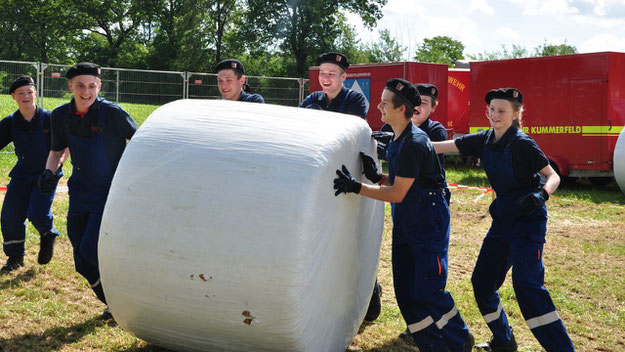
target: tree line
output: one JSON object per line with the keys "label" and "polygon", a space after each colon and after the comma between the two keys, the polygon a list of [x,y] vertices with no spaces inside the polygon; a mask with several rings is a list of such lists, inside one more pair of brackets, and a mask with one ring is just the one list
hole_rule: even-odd
{"label": "tree line", "polygon": [[[309,68],[319,53],[336,50],[345,53],[352,63],[388,62],[410,60],[451,64],[464,58],[462,43],[446,36],[427,38],[418,46],[414,57],[404,58],[405,48],[386,30],[379,31],[379,41],[374,43],[361,43],[353,26],[349,25],[345,13],[353,13],[359,16],[367,28],[373,29],[382,16],[382,8],[388,0],[251,0],[0,0],[0,55],[1,59],[68,64],[83,61],[93,61],[103,66],[163,70],[210,72],[216,63],[226,58],[235,57],[244,62],[247,73],[251,75],[307,77]],[[526,49],[514,45],[510,51],[504,47],[502,52],[483,53],[467,58],[482,59],[499,59],[512,55],[531,56]],[[558,54],[576,52],[575,48],[567,44],[553,45],[544,43],[540,53],[554,51]]]}

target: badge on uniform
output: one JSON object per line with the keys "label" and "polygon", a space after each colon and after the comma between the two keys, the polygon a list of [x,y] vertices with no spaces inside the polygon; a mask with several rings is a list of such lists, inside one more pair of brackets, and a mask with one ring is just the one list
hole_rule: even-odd
{"label": "badge on uniform", "polygon": [[519,94],[519,92],[515,90],[513,90],[513,96],[515,99],[518,98]]}
{"label": "badge on uniform", "polygon": [[431,93],[433,96],[436,95],[436,88],[432,88],[431,91]]}
{"label": "badge on uniform", "polygon": [[235,62],[231,62],[231,66],[234,70],[235,69],[237,68],[237,63]]}
{"label": "badge on uniform", "polygon": [[336,60],[337,62],[341,62],[342,58],[341,55],[336,55]]}
{"label": "badge on uniform", "polygon": [[404,87],[404,85],[400,82],[398,82],[396,86],[396,90],[399,91],[401,91]]}

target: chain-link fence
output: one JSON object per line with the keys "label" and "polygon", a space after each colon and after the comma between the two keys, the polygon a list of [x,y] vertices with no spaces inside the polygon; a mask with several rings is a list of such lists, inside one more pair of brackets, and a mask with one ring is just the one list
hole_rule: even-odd
{"label": "chain-link fence", "polygon": [[[220,95],[217,85],[217,74],[209,73],[145,70],[113,68],[102,68],[102,87],[100,95],[108,100],[118,103],[128,103],[160,105],[179,99],[219,99]],[[14,78],[19,75],[28,74],[37,79],[37,86],[39,94],[39,105],[44,106],[45,98],[60,98],[70,100],[72,95],[69,90],[65,73],[70,66],[64,65],[33,62],[6,61],[0,60],[0,94],[8,94],[9,87]],[[257,93],[262,95],[267,103],[280,105],[297,106],[308,93],[308,80],[303,78],[266,77],[258,76],[247,76],[247,82],[251,89],[251,93]]]}

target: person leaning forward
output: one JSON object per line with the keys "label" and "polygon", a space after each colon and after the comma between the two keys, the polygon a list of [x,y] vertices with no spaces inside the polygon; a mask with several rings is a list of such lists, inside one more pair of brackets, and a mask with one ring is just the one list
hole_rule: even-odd
{"label": "person leaning forward", "polygon": [[9,92],[19,109],[0,121],[0,148],[4,148],[10,141],[14,144],[17,161],[10,173],[11,180],[8,184],[2,207],[1,220],[4,253],[8,256],[7,262],[0,270],[3,273],[12,271],[24,265],[26,227],[24,221],[28,218],[39,233],[40,237],[40,248],[38,256],[38,264],[48,264],[52,258],[55,240],[59,233],[53,226],[53,216],[51,209],[58,181],[63,174],[62,165],[68,155],[66,150],[62,154],[54,170],[54,178],[50,186],[49,192],[41,192],[37,186],[37,178],[45,170],[46,160],[50,150],[50,111],[36,106],[37,91],[32,77],[25,75],[16,78],[10,86]]}
{"label": "person leaning forward", "polygon": [[228,100],[261,103],[265,103],[264,98],[259,94],[252,94],[248,93],[250,88],[246,83],[245,69],[243,64],[239,61],[234,59],[227,59],[218,63],[215,68],[215,74],[217,72],[218,88],[223,99]]}
{"label": "person leaning forward", "polygon": [[394,288],[398,305],[415,343],[421,352],[449,351],[458,352],[472,351],[474,340],[456,307],[451,294],[445,290],[448,271],[448,252],[450,228],[448,204],[444,198],[443,181],[437,156],[426,134],[411,123],[412,111],[421,104],[421,100],[416,87],[406,80],[394,78],[387,81],[378,107],[382,115],[382,121],[391,125],[395,136],[389,145],[388,154],[389,175],[379,173],[372,157],[361,153],[364,173],[367,179],[379,185],[359,183],[343,165],[342,170],[337,170],[338,177],[334,181],[335,195],[342,193],[354,193],[374,199],[391,202],[391,212],[393,221],[392,260]]}
{"label": "person leaning forward", "polygon": [[325,110],[355,115],[365,118],[368,110],[365,96],[361,93],[344,87],[344,82],[347,76],[346,70],[349,66],[349,61],[347,57],[341,53],[332,52],[322,54],[316,59],[319,66],[319,74],[318,79],[322,90],[311,93],[310,95],[301,102],[300,107]]}
{"label": "person leaning forward", "polygon": [[[67,70],[68,85],[73,97],[71,101],[54,109],[51,116],[52,144],[45,171],[40,178],[39,183],[40,189],[45,190],[51,185],[52,174],[64,149],[69,146],[73,168],[72,174],[68,182],[69,194],[69,206],[67,218],[67,233],[72,245],[76,270],[86,279],[100,301],[107,304],[100,278],[97,246],[102,215],[112,179],[127,142],[137,130],[137,124],[121,107],[98,96],[102,86],[100,78],[102,69],[94,63],[78,63]],[[110,317],[108,307],[103,316]]]}

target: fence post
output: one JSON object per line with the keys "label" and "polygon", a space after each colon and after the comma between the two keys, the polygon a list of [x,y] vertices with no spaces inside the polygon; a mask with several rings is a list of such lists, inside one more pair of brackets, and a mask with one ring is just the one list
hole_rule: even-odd
{"label": "fence post", "polygon": [[120,85],[119,76],[119,70],[116,70],[116,103],[119,104],[119,83]]}
{"label": "fence post", "polygon": [[39,68],[37,69],[38,73],[38,77],[40,74],[41,78],[40,85],[40,89],[38,92],[38,94],[40,102],[40,106],[43,107],[44,99],[45,95],[44,91],[45,87],[44,82],[45,81],[44,76],[45,78],[44,73],[46,69],[48,66],[48,64],[40,62],[39,64]]}

